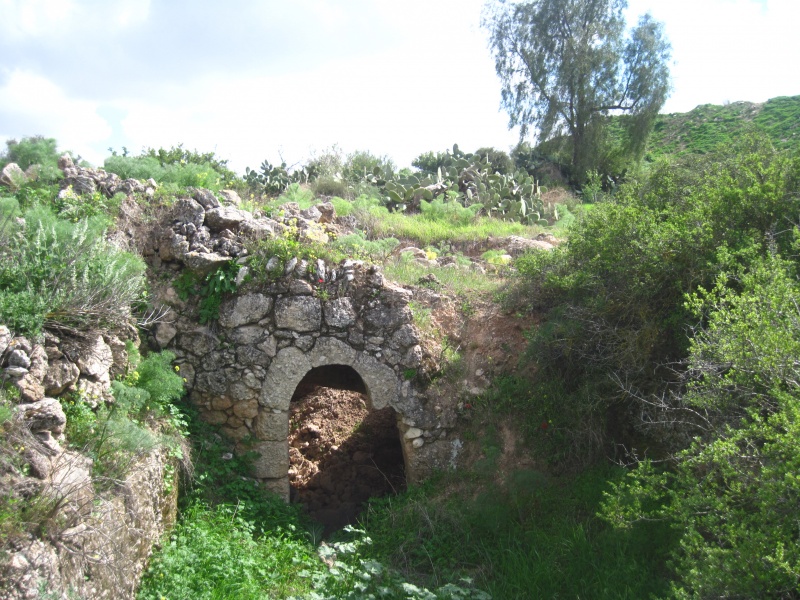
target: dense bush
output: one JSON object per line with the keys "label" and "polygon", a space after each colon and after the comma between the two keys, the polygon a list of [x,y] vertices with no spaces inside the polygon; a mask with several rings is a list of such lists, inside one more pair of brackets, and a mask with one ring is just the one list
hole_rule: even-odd
{"label": "dense bush", "polygon": [[185,150],[179,145],[169,150],[161,149],[157,150],[149,149],[138,156],[129,156],[126,151],[120,155],[115,152],[104,160],[104,169],[123,178],[132,178],[140,180],[152,179],[161,184],[171,184],[181,187],[200,187],[213,190],[219,190],[232,184],[238,177],[226,167],[227,161],[216,158],[213,153],[200,153]]}
{"label": "dense bush", "polygon": [[547,315],[533,335],[530,354],[538,366],[537,390],[558,391],[561,421],[583,414],[581,428],[567,422],[556,428],[568,445],[589,435],[601,436],[633,451],[628,460],[640,455],[673,459],[658,469],[646,461],[608,498],[606,515],[616,523],[629,524],[642,519],[660,519],[680,532],[680,543],[673,553],[674,597],[787,597],[798,593],[798,534],[780,525],[798,509],[798,487],[792,473],[800,464],[800,446],[796,445],[798,323],[796,269],[796,219],[800,211],[800,161],[775,151],[763,138],[748,137],[704,159],[660,164],[645,178],[627,183],[595,206],[573,228],[568,242],[551,254],[530,254],[515,262],[522,282],[516,296]]}
{"label": "dense bush", "polygon": [[60,178],[61,174],[57,165],[59,156],[56,139],[41,136],[24,137],[19,141],[12,139],[6,142],[7,149],[0,157],[0,168],[12,162],[17,164],[21,169],[26,170],[30,167],[37,166],[35,171],[39,180],[46,182],[53,182]]}
{"label": "dense bush", "polygon": [[659,165],[646,180],[626,184],[609,200],[599,203],[573,228],[568,242],[549,255],[535,254],[522,257],[516,264],[521,276],[521,293],[536,309],[547,311],[548,319],[538,328],[532,350],[540,366],[580,388],[590,380],[609,399],[626,395],[609,375],[631,387],[650,391],[662,385],[669,372],[663,364],[683,358],[688,350],[687,327],[694,322],[684,303],[684,295],[713,284],[722,267],[719,248],[727,249],[731,261],[747,261],[748,253],[765,254],[771,246],[788,253],[793,240],[791,219],[800,209],[798,163],[780,154],[759,139],[748,139],[704,161]]}
{"label": "dense bush", "polygon": [[24,226],[12,218],[11,210],[0,217],[0,319],[19,334],[35,334],[45,327],[76,329],[123,326],[131,319],[131,305],[141,300],[145,289],[144,264],[140,258],[117,248],[106,241],[104,234],[108,222],[99,216],[74,223],[60,219],[49,208],[34,207],[24,213]]}
{"label": "dense bush", "polygon": [[673,553],[673,566],[678,578],[673,590],[677,598],[745,597],[794,598],[800,591],[800,535],[795,527],[787,526],[800,511],[800,368],[796,359],[800,352],[800,293],[796,265],[771,256],[754,260],[750,265],[721,275],[712,291],[693,294],[689,305],[698,321],[705,324],[691,342],[686,387],[665,416],[697,423],[695,440],[675,457],[671,469],[657,468],[646,461],[609,495],[604,512],[609,520],[627,526],[642,519],[663,520],[680,531],[680,545]]}

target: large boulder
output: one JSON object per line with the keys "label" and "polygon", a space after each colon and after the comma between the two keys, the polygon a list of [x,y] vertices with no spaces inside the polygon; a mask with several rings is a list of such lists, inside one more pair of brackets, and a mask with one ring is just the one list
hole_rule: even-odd
{"label": "large boulder", "polygon": [[16,190],[27,181],[27,177],[22,169],[15,163],[8,163],[0,172],[0,184]]}

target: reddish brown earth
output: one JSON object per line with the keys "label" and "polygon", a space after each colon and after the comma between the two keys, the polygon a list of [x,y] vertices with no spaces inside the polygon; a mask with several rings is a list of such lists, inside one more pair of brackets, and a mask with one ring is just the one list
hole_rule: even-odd
{"label": "reddish brown earth", "polygon": [[326,534],[354,522],[367,499],[396,493],[405,489],[403,460],[395,414],[391,408],[369,412],[366,397],[358,392],[321,387],[317,388],[306,395],[291,402],[289,448],[291,466],[289,472],[292,501],[303,504],[312,518],[324,526]]}

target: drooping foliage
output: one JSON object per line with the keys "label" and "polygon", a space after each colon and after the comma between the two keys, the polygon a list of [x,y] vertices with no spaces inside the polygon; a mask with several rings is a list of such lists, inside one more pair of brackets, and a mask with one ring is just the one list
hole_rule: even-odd
{"label": "drooping foliage", "polygon": [[626,0],[537,0],[521,3],[500,1],[487,3],[484,25],[491,33],[490,44],[495,60],[496,71],[502,82],[502,105],[509,115],[509,126],[520,126],[521,138],[525,137],[530,126],[536,129],[540,141],[563,135],[568,137],[571,149],[570,170],[572,180],[579,184],[586,172],[599,167],[598,161],[605,151],[607,115],[625,113],[633,116],[627,123],[628,138],[623,149],[625,156],[640,156],[654,119],[670,90],[668,62],[670,57],[670,46],[664,37],[663,26],[646,14],[625,38],[624,11],[627,5]]}

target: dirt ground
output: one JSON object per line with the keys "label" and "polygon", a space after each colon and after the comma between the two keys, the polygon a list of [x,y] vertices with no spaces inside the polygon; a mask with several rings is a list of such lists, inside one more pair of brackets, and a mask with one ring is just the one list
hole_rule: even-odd
{"label": "dirt ground", "polygon": [[404,465],[395,414],[391,408],[375,411],[368,411],[366,398],[358,392],[322,387],[318,387],[305,396],[293,401],[290,410],[290,433],[289,438],[290,466],[289,473],[292,501],[302,504],[314,520],[325,526],[325,535],[354,521],[367,499],[400,492],[405,489]]}

